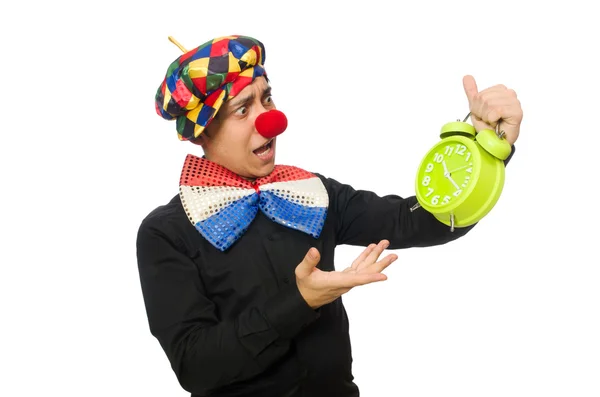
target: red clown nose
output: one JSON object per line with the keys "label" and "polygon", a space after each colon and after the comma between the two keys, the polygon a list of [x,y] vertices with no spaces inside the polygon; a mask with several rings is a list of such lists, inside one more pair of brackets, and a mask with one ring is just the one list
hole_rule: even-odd
{"label": "red clown nose", "polygon": [[274,138],[275,136],[279,135],[284,132],[287,127],[287,119],[284,113],[278,110],[274,109],[261,114],[256,118],[255,122],[255,126],[258,132],[263,136],[268,139]]}

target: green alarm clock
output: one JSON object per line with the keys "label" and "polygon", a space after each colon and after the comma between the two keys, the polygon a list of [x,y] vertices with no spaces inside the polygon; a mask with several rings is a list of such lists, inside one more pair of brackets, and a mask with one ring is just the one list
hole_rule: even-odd
{"label": "green alarm clock", "polygon": [[503,189],[505,180],[505,167],[504,160],[508,158],[511,152],[511,146],[504,137],[504,133],[485,128],[477,133],[474,127],[466,122],[470,112],[463,122],[459,120],[445,124],[441,130],[440,136],[441,140],[432,147],[423,158],[418,168],[416,180],[416,196],[418,203],[413,209],[420,206],[441,222],[449,226],[453,232],[455,227],[467,227],[479,221],[490,212],[497,202]]}

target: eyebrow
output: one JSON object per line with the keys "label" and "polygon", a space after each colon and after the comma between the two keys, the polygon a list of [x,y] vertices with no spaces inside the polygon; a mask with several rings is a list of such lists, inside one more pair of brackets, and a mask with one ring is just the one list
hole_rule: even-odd
{"label": "eyebrow", "polygon": [[[253,93],[251,94],[246,96],[239,99],[233,101],[233,103],[230,103],[230,108],[237,108],[241,106],[245,105],[249,102],[253,101],[255,98],[255,94]],[[264,97],[271,94],[271,88],[272,87],[268,86],[263,90],[263,92],[261,96]]]}

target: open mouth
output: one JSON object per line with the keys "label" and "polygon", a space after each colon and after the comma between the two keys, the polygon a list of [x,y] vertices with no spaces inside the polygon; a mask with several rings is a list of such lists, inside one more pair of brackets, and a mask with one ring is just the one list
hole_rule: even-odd
{"label": "open mouth", "polygon": [[268,155],[271,151],[273,143],[273,139],[271,139],[262,146],[252,152],[256,154],[256,155],[260,157],[264,157]]}

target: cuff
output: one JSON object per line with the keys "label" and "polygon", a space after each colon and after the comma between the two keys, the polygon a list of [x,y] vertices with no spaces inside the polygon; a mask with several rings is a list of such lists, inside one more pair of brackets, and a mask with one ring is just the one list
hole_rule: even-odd
{"label": "cuff", "polygon": [[265,315],[269,323],[277,332],[281,338],[288,339],[293,338],[303,329],[319,317],[319,312],[312,309],[306,302],[300,293],[296,285],[294,285],[289,288],[283,290],[278,294],[270,299],[265,304]]}
{"label": "cuff", "polygon": [[516,149],[514,145],[512,145],[511,148],[511,152],[508,157],[504,161],[504,165],[506,166],[510,161],[514,154]]}

